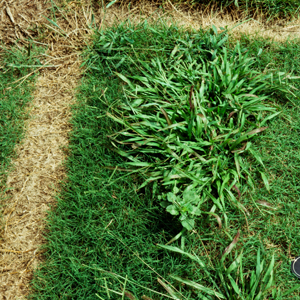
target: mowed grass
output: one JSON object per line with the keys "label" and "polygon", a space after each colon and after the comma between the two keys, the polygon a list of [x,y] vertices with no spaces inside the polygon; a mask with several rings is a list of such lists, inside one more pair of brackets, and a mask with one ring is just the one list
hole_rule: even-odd
{"label": "mowed grass", "polygon": [[[33,289],[30,299],[136,299],[141,299],[143,295],[156,299],[165,299],[170,296],[157,280],[163,278],[173,285],[182,294],[181,299],[199,299],[193,290],[173,280],[169,274],[187,278],[207,286],[211,285],[204,271],[187,257],[159,248],[155,244],[165,244],[181,231],[181,222],[171,216],[153,199],[151,185],[137,191],[142,181],[137,175],[115,169],[116,165],[126,168],[124,161],[112,148],[108,135],[122,128],[106,116],[106,112],[113,103],[124,97],[122,89],[124,85],[114,73],[114,68],[110,69],[102,63],[104,54],[99,52],[96,41],[85,60],[86,72],[78,92],[78,103],[73,108],[73,131],[70,137],[69,156],[67,163],[68,179],[63,183],[56,207],[49,212],[45,261],[36,272],[32,284]],[[256,182],[255,190],[245,190],[240,200],[250,213],[247,218],[241,211],[228,206],[228,227],[219,228],[216,218],[204,216],[197,221],[197,230],[172,243],[190,253],[196,253],[208,266],[208,270],[212,275],[223,252],[240,230],[241,236],[226,262],[231,262],[240,251],[244,252],[244,270],[254,269],[256,262],[256,254],[259,248],[268,262],[275,255],[277,288],[286,291],[298,283],[290,272],[290,259],[300,253],[298,229],[300,192],[300,161],[299,140],[300,120],[299,91],[295,91],[296,97],[290,96],[291,102],[276,95],[273,99],[283,112],[269,123],[269,127],[255,143],[255,149],[261,154],[270,183],[270,193],[266,190],[260,176],[256,172],[259,168],[257,162],[249,158],[248,163]],[[174,39],[185,39],[185,32],[175,26],[170,28],[159,25],[150,28],[147,24],[142,30],[122,26],[118,28],[107,29],[106,35],[120,33],[114,40],[124,47],[124,52],[132,51],[141,58],[167,57],[174,47]],[[242,47],[248,48],[254,57],[262,47],[263,51],[253,67],[262,72],[271,69],[289,72],[293,70],[298,77],[300,60],[299,41],[288,41],[282,44],[276,44],[267,40],[254,40],[244,35],[240,41]],[[295,291],[286,298],[300,299],[299,292]],[[234,46],[236,42],[232,37],[229,42]],[[295,87],[300,88],[297,80]],[[122,58],[122,52],[120,56],[117,64]]]}
{"label": "mowed grass", "polygon": [[[263,243],[268,251],[276,253],[278,266],[277,273],[278,286],[284,289],[288,286],[295,284],[295,280],[291,274],[290,269],[291,260],[298,256],[300,252],[299,244],[300,240],[297,230],[299,223],[300,179],[300,122],[299,118],[300,114],[300,97],[299,90],[295,91],[296,97],[292,97],[290,102],[283,101],[279,98],[277,103],[281,105],[282,113],[277,119],[272,121],[268,130],[262,134],[260,139],[256,142],[256,148],[259,152],[268,171],[271,190],[269,194],[262,185],[257,188],[254,193],[250,193],[246,194],[243,201],[248,203],[252,202],[253,211],[248,221],[250,234],[246,239],[249,244],[254,243]],[[300,49],[298,40],[288,41],[283,44],[274,44],[261,40],[254,43],[245,38],[244,42],[249,44],[251,48],[260,45],[266,50],[258,66],[262,71],[265,66],[272,69],[289,70],[293,70],[295,75],[299,76],[300,56]],[[299,291],[289,296],[289,299],[300,299]],[[299,79],[295,82],[295,88],[300,89],[300,82]],[[255,173],[256,164],[254,164],[252,168]],[[264,201],[259,203],[257,206],[258,201]]]}
{"label": "mowed grass", "polygon": [[6,176],[9,170],[9,166],[11,159],[14,155],[14,150],[15,146],[21,139],[23,135],[23,129],[24,121],[28,115],[28,110],[26,110],[26,105],[32,98],[32,94],[34,87],[34,82],[35,74],[33,74],[27,78],[23,83],[21,79],[32,71],[32,65],[37,64],[36,55],[41,51],[35,49],[29,53],[27,49],[20,50],[16,47],[9,48],[1,48],[0,59],[0,144],[0,190],[3,190]]}

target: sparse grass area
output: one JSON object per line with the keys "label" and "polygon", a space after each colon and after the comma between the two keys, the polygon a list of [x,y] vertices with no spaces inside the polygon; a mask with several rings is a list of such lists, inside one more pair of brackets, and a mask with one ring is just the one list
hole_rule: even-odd
{"label": "sparse grass area", "polygon": [[30,54],[27,49],[20,50],[16,47],[9,48],[11,49],[2,48],[0,59],[0,126],[0,190],[3,189],[4,182],[9,168],[9,164],[11,159],[14,154],[14,147],[22,138],[24,122],[28,115],[28,110],[25,109],[27,104],[32,98],[32,92],[34,88],[33,82],[34,82],[35,75],[29,76],[22,84],[22,80],[17,81],[28,74],[33,70],[32,65],[38,64],[36,57],[38,51],[32,49]]}
{"label": "sparse grass area", "polygon": [[[224,8],[229,8],[233,9],[237,8],[240,11],[244,13],[249,17],[258,16],[264,16],[266,20],[272,20],[280,18],[287,20],[294,18],[298,18],[300,11],[300,4],[299,0],[217,0],[213,1],[207,1],[210,5],[214,4]],[[194,0],[193,3],[203,3],[203,1]]]}
{"label": "sparse grass area", "polygon": [[[113,151],[108,136],[123,127],[106,116],[107,109],[120,99],[124,100],[123,83],[115,74],[115,67],[109,68],[102,63],[106,54],[95,45],[86,58],[86,73],[78,93],[78,103],[73,109],[73,131],[71,135],[70,153],[67,164],[68,178],[64,183],[56,208],[51,211],[48,217],[48,228],[45,261],[36,272],[32,284],[33,290],[30,299],[124,299],[136,299],[140,299],[144,294],[154,299],[166,299],[169,295],[157,281],[157,277],[164,278],[174,285],[182,299],[199,299],[194,290],[180,284],[168,275],[171,274],[192,280],[207,286],[211,286],[209,279],[197,263],[184,256],[157,247],[156,244],[166,244],[182,229],[179,221],[164,211],[153,197],[151,185],[137,191],[142,181],[136,174],[116,170],[116,166],[127,168],[123,158]],[[227,228],[222,218],[223,229],[219,229],[217,219],[212,216],[205,216],[196,221],[197,232],[192,232],[173,242],[171,246],[176,246],[190,253],[196,253],[207,266],[207,271],[214,276],[223,251],[229,245],[240,230],[240,237],[231,253],[226,257],[226,264],[231,263],[240,251],[244,253],[243,267],[245,272],[256,266],[256,253],[260,247],[268,263],[275,254],[276,288],[284,292],[295,286],[297,281],[290,273],[290,259],[300,253],[298,229],[300,216],[297,209],[300,199],[299,101],[300,91],[295,91],[297,97],[289,96],[291,101],[281,98],[280,92],[274,95],[272,100],[283,112],[273,120],[255,143],[254,148],[261,154],[270,182],[270,193],[265,189],[260,175],[255,173],[260,165],[250,157],[246,162],[254,177],[255,189],[241,188],[242,195],[240,201],[251,214],[246,218],[241,210],[226,205],[228,220]],[[124,27],[108,29],[107,34],[121,33],[111,40],[118,44],[111,44],[110,50],[122,46],[124,52],[131,51],[132,57],[147,60],[153,57],[167,57],[174,48],[174,40],[185,40],[186,34],[176,27],[166,28],[159,26],[147,27],[140,31]],[[289,72],[293,70],[295,75],[299,76],[300,58],[299,41],[288,41],[282,45],[266,40],[253,40],[245,36],[240,41],[241,47],[249,49],[251,56],[256,56],[262,47],[263,51],[252,68],[261,72],[269,70]],[[299,292],[290,293],[285,299],[300,299]],[[117,65],[123,58],[121,51],[117,60],[112,62]],[[133,70],[128,67],[123,67],[124,74]],[[237,43],[230,39],[231,47]],[[300,84],[295,81],[295,87],[300,88]],[[122,294],[125,290],[131,293]]]}
{"label": "sparse grass area", "polygon": [[[201,12],[212,13],[228,13],[236,16],[237,15],[242,18],[258,18],[265,23],[282,21],[283,26],[288,22],[299,18],[300,14],[300,0],[172,0],[171,2],[175,5],[183,5],[193,9],[197,7]],[[105,2],[108,7],[113,4],[119,5],[117,1],[106,0]],[[170,1],[160,1],[156,3],[160,5],[160,6],[169,5]],[[134,4],[128,1],[134,8]]]}
{"label": "sparse grass area", "polygon": [[300,14],[300,4],[299,0],[215,0],[211,1],[207,0],[204,1],[194,0],[187,1],[177,0],[172,1],[177,4],[186,4],[193,7],[200,5],[203,11],[214,11],[233,12],[237,13],[244,17],[256,18],[258,17],[263,20],[267,22],[276,20],[277,21],[281,20],[285,23],[294,19],[298,19]]}

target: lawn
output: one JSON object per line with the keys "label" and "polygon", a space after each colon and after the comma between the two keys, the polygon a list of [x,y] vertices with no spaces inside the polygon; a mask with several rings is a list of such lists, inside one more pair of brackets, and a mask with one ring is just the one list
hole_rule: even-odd
{"label": "lawn", "polygon": [[[210,291],[214,289],[219,295],[231,295],[231,299],[255,299],[249,296],[250,283],[258,282],[252,293],[259,295],[260,288],[266,294],[259,299],[300,299],[299,292],[290,290],[297,285],[297,281],[290,272],[290,260],[300,253],[298,229],[299,214],[297,210],[300,198],[299,105],[299,82],[293,79],[286,79],[285,75],[268,77],[269,73],[287,72],[299,77],[299,40],[287,41],[281,44],[266,40],[242,36],[237,47],[237,40],[231,36],[226,41],[225,34],[218,36],[213,29],[207,31],[187,32],[176,26],[168,27],[162,24],[150,25],[145,23],[137,27],[122,24],[95,34],[93,45],[86,50],[83,64],[84,76],[77,93],[77,104],[73,107],[72,130],[70,137],[69,156],[66,163],[67,177],[57,198],[57,206],[48,213],[47,224],[45,261],[34,274],[30,299],[150,299],[216,299]],[[249,130],[259,129],[258,123],[269,127],[251,134],[252,152],[245,151],[236,162],[235,156],[227,152],[229,158],[223,170],[232,170],[230,180],[234,180],[237,172],[241,172],[232,203],[225,197],[222,205],[213,199],[220,195],[217,184],[207,191],[214,196],[202,203],[200,217],[195,211],[189,213],[192,230],[172,210],[163,208],[159,197],[172,190],[165,177],[155,180],[140,188],[151,172],[157,172],[167,159],[171,162],[164,167],[172,169],[172,161],[165,151],[158,152],[153,158],[153,153],[136,151],[140,146],[123,139],[112,140],[111,136],[126,128],[127,132],[137,128],[128,128],[125,120],[130,117],[125,113],[133,98],[159,101],[169,93],[170,98],[183,95],[174,93],[176,84],[181,87],[182,82],[171,79],[172,66],[180,59],[193,76],[193,59],[202,55],[203,61],[212,62],[216,54],[223,51],[225,46],[228,55],[240,57],[243,64],[233,66],[243,69],[244,82],[252,84],[252,91],[258,90],[260,102],[255,105],[266,110],[262,113],[253,113],[230,125]],[[244,68],[246,52],[252,63],[249,67],[262,81],[250,81]],[[232,263],[244,270],[243,276],[235,278],[233,272],[231,279],[222,268],[228,268]],[[133,161],[126,153],[131,153],[134,158],[144,159],[145,163],[156,167],[152,170],[149,165],[127,164]],[[171,126],[167,117],[169,106],[159,116],[164,127]],[[167,75],[165,88],[160,86],[155,72]],[[236,287],[232,281],[232,277],[246,298],[234,298]],[[203,48],[203,52],[191,52],[194,40]],[[194,178],[187,177],[182,181],[178,180],[179,188],[184,187]],[[184,92],[188,101],[191,93],[191,81]],[[205,156],[214,153],[214,148],[204,148]],[[241,136],[244,129],[239,129],[239,136],[231,137],[233,142]],[[218,84],[223,88],[223,76],[221,71]],[[225,107],[221,91],[218,100]],[[142,114],[133,114],[132,120],[137,120]],[[211,130],[216,123],[208,123],[207,130]],[[214,164],[204,171],[213,173]],[[145,70],[154,73],[145,79]],[[156,138],[156,130],[151,130],[151,137]],[[243,261],[236,258],[243,251]],[[269,83],[262,88],[258,87],[264,81]],[[160,246],[172,241],[169,248]],[[265,259],[264,267],[257,263]],[[149,68],[152,59],[157,62]],[[271,114],[265,107],[273,108]],[[188,102],[187,109],[194,107]],[[195,282],[206,287],[201,289]],[[264,119],[273,114],[273,119]],[[182,284],[175,276],[184,280]],[[181,237],[173,238],[181,232]],[[174,51],[177,44],[179,52]],[[293,95],[286,91],[292,89]]]}

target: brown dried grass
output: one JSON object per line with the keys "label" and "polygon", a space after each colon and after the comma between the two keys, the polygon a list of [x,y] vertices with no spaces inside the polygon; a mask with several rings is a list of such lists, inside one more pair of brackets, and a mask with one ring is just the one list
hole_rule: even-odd
{"label": "brown dried grass", "polygon": [[[66,157],[63,148],[68,146],[68,133],[71,129],[69,124],[70,112],[70,105],[74,100],[74,91],[80,78],[79,60],[79,51],[91,40],[90,35],[92,31],[89,27],[94,13],[96,25],[103,28],[128,19],[132,22],[139,22],[148,17],[148,22],[164,19],[168,23],[175,21],[180,25],[189,28],[209,27],[213,24],[218,27],[233,27],[239,20],[237,15],[231,14],[215,15],[211,12],[175,8],[170,2],[165,5],[165,11],[159,9],[157,5],[146,1],[139,3],[129,11],[127,5],[113,6],[104,13],[103,9],[97,4],[92,4],[88,1],[66,2],[62,0],[58,3],[65,5],[64,18],[58,13],[58,24],[67,36],[60,36],[58,28],[54,28],[42,15],[49,15],[49,5],[44,1],[31,0],[5,1],[0,2],[0,39],[8,45],[17,42],[18,46],[29,43],[25,40],[29,37],[35,38],[39,35],[37,28],[42,28],[43,39],[35,42],[45,44],[49,48],[43,58],[45,64],[50,62],[56,64],[55,68],[41,68],[34,95],[34,100],[31,104],[31,113],[26,125],[26,135],[22,143],[17,146],[18,158],[13,162],[14,168],[7,181],[7,185],[13,189],[7,193],[8,199],[4,206],[4,226],[0,248],[0,299],[14,299],[21,298],[28,294],[28,287],[34,269],[42,259],[42,252],[39,247],[45,242],[43,238],[44,226],[44,220],[50,205],[55,205],[54,196],[59,189],[59,182],[66,176],[62,163]],[[265,37],[280,41],[300,34],[300,25],[296,23],[288,26],[275,25],[268,27],[257,21],[249,21],[236,28],[232,33],[237,37],[243,33]]]}
{"label": "brown dried grass", "polygon": [[69,106],[74,98],[73,92],[78,80],[78,63],[70,60],[71,65],[60,69],[56,74],[48,70],[42,72],[37,81],[32,105],[31,116],[26,125],[26,135],[22,143],[17,148],[18,157],[14,162],[14,170],[10,174],[7,181],[7,186],[13,189],[7,193],[10,201],[5,204],[4,217],[4,227],[0,249],[0,299],[15,299],[27,293],[28,285],[32,275],[32,271],[37,265],[40,260],[41,252],[38,247],[44,242],[43,238],[44,224],[43,220],[50,205],[54,203],[53,197],[59,186],[59,182],[64,178],[64,169],[61,163],[64,159],[63,146],[67,146],[68,140],[68,133],[71,129],[68,122],[70,115]]}
{"label": "brown dried grass", "polygon": [[37,0],[0,0],[0,41],[6,44],[14,44],[16,40],[20,40],[18,44],[26,44],[26,38],[36,38],[38,34],[37,28],[44,20],[43,15],[47,14],[47,11],[49,7],[49,3],[47,4],[48,1],[44,0],[43,1]]}

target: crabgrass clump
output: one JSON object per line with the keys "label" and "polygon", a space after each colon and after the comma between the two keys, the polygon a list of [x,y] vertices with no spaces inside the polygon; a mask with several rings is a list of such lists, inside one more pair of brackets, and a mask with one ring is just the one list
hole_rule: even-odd
{"label": "crabgrass clump", "polygon": [[[127,160],[126,164],[132,171],[144,175],[145,181],[139,188],[143,188],[147,183],[154,182],[153,191],[163,207],[173,215],[178,215],[183,227],[191,231],[195,225],[195,218],[203,214],[214,213],[217,209],[226,217],[227,201],[247,213],[247,211],[234,194],[240,195],[240,187],[247,183],[253,187],[254,183],[251,175],[244,162],[246,154],[250,154],[262,164],[261,158],[252,147],[252,140],[258,134],[267,129],[267,122],[277,116],[280,112],[270,101],[276,94],[287,95],[291,89],[289,82],[293,77],[283,72],[274,72],[260,73],[251,68],[256,61],[238,42],[233,50],[226,45],[228,37],[226,30],[219,34],[213,25],[212,31],[187,33],[184,39],[177,39],[171,47],[166,49],[163,57],[149,57],[140,60],[135,45],[138,34],[134,34],[131,39],[119,32],[114,33],[126,44],[115,46],[117,40],[111,39],[110,34],[101,34],[94,49],[102,54],[92,65],[101,63],[111,70],[116,69],[115,73],[123,82],[124,97],[108,105],[107,116],[121,125],[121,130],[109,135],[113,149]],[[134,65],[134,72],[121,66],[126,62]],[[267,176],[261,171],[262,178],[268,188]]]}

